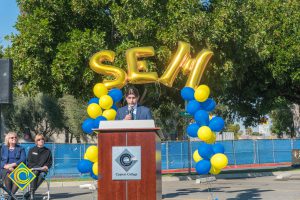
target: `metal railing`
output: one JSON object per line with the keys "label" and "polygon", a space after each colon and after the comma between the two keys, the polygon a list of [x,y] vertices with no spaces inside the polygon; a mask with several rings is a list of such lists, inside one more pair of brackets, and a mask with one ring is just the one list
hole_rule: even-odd
{"label": "metal railing", "polygon": [[[227,155],[230,165],[257,164],[291,162],[291,153],[292,149],[300,149],[300,139],[279,139],[277,140],[240,140],[220,141],[217,143],[222,143],[225,148],[225,154]],[[71,144],[47,143],[46,146],[51,149],[53,157],[53,166],[50,172],[50,176],[60,177],[81,176],[77,169],[77,164],[83,157],[86,150],[91,144]],[[162,159],[162,170],[177,169],[185,169],[190,167],[194,168],[195,164],[192,157],[193,152],[197,149],[201,142],[192,141],[189,145],[187,141],[169,141],[167,142],[163,142],[161,147]],[[22,146],[26,149],[26,153],[35,144],[31,143],[23,143]],[[189,157],[189,151],[191,154]]]}

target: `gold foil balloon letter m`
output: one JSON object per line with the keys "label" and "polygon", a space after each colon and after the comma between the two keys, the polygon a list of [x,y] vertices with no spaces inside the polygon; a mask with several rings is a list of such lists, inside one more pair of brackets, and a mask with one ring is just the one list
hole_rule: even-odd
{"label": "gold foil balloon letter m", "polygon": [[183,42],[179,42],[178,49],[167,68],[163,75],[160,77],[159,82],[169,87],[172,87],[174,81],[178,74],[181,69],[185,75],[189,74],[189,77],[185,86],[195,88],[200,82],[201,78],[206,67],[208,62],[213,54],[213,52],[208,50],[204,50],[199,53],[195,59],[191,58],[190,51],[190,44]]}

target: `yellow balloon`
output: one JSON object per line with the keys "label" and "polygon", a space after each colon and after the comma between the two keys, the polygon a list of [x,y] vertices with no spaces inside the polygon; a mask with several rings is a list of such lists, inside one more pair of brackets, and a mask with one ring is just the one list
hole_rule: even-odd
{"label": "yellow balloon", "polygon": [[94,86],[93,91],[96,97],[100,98],[101,97],[108,94],[108,90],[106,86],[102,83],[98,83]]}
{"label": "yellow balloon", "polygon": [[91,161],[92,162],[97,162],[98,160],[98,147],[94,145],[93,145],[89,147],[88,147],[85,154],[87,159]]}
{"label": "yellow balloon", "polygon": [[216,135],[213,131],[212,133],[212,138],[209,140],[205,142],[209,144],[214,144],[216,140]]}
{"label": "yellow balloon", "polygon": [[87,111],[88,115],[92,118],[94,119],[101,115],[102,113],[101,106],[100,108],[99,104],[93,103],[89,105],[88,104]]}
{"label": "yellow balloon", "polygon": [[197,134],[199,139],[205,142],[211,140],[213,137],[213,133],[209,127],[207,126],[201,126],[198,130]]}
{"label": "yellow balloon", "polygon": [[212,166],[209,172],[210,172],[210,174],[216,175],[220,173],[221,171],[221,169],[217,169]]}
{"label": "yellow balloon", "polygon": [[98,162],[95,162],[93,165],[92,170],[95,175],[98,176]]}
{"label": "yellow balloon", "polygon": [[196,163],[203,159],[199,154],[197,149],[196,151],[194,151],[193,155],[193,159]]}
{"label": "yellow balloon", "polygon": [[84,155],[84,159],[87,160],[89,159],[87,157],[85,153]]}
{"label": "yellow balloon", "polygon": [[218,153],[214,155],[211,158],[211,164],[214,168],[218,169],[222,169],[227,166],[228,162],[228,160],[227,156],[221,153]]}
{"label": "yellow balloon", "polygon": [[195,91],[194,96],[197,101],[202,102],[206,101],[210,94],[210,90],[208,86],[206,85],[200,85]]}
{"label": "yellow balloon", "polygon": [[161,151],[158,151],[157,149],[156,154],[156,160],[157,162],[161,162]]}
{"label": "yellow balloon", "polygon": [[102,115],[103,116],[108,120],[114,120],[116,116],[117,112],[113,109],[107,109],[109,110],[105,110]]}
{"label": "yellow balloon", "polygon": [[188,43],[182,42],[178,42],[178,47],[177,51],[173,57],[166,70],[163,74],[159,79],[159,82],[169,87],[172,87],[173,83],[179,72],[182,67],[184,66],[185,62],[189,60],[190,56],[190,44]]}
{"label": "yellow balloon", "polygon": [[152,47],[136,47],[134,48],[128,49],[126,52],[126,59],[128,67],[128,76],[127,78],[130,83],[137,84],[141,84],[154,82],[158,80],[158,74],[155,72],[140,72],[139,70],[147,71],[147,65],[146,61],[138,61],[138,58],[154,56],[155,55],[154,48]]}
{"label": "yellow balloon", "polygon": [[199,85],[200,81],[208,63],[213,54],[213,52],[208,50],[202,50],[201,52],[197,54],[197,56],[194,60],[192,63],[192,66],[188,67],[192,69],[187,81],[185,87],[189,87],[194,88],[198,85]]}
{"label": "yellow balloon", "polygon": [[[107,89],[116,88],[114,87],[120,88],[124,87],[126,84],[126,72],[120,68],[110,65],[102,64],[106,61],[113,62],[115,57],[115,53],[113,51],[105,50],[94,54],[90,60],[89,64],[92,70],[99,74],[116,77],[115,78],[114,80],[104,80],[103,82]],[[97,96],[99,99],[100,97]]]}
{"label": "yellow balloon", "polygon": [[113,98],[112,100],[111,96],[107,95],[105,95],[101,97],[99,101],[99,104],[101,108],[106,109],[110,109],[113,104]]}

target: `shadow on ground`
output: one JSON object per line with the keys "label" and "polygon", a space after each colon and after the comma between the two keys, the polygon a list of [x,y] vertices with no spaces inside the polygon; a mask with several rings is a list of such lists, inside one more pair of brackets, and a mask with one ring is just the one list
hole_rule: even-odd
{"label": "shadow on ground", "polygon": [[216,193],[220,192],[229,193],[238,193],[236,197],[232,198],[228,198],[227,200],[236,200],[255,199],[262,199],[261,197],[261,193],[266,192],[273,191],[275,190],[264,190],[256,188],[241,190],[225,191],[223,191],[231,187],[212,187],[214,188],[210,188],[210,190],[206,189],[193,188],[183,189],[176,190],[176,193],[172,193],[164,194],[162,195],[163,199],[168,198],[182,197],[186,195],[188,195],[192,193],[199,193],[199,195],[205,193],[209,192]]}
{"label": "shadow on ground", "polygon": [[230,191],[226,191],[226,193],[240,193],[234,198],[229,198],[226,200],[241,200],[250,199],[254,199],[258,200],[259,199],[263,199],[259,196],[261,196],[261,193],[266,192],[273,191],[275,190],[264,190],[256,188],[251,188],[253,189],[238,190]]}
{"label": "shadow on ground", "polygon": [[[172,193],[164,194],[161,196],[164,198],[173,198],[181,196],[183,196],[193,193],[200,193],[209,192],[208,189],[191,188],[187,188],[189,189],[179,189],[175,191],[177,191],[176,193]],[[213,187],[215,188],[210,188],[210,191],[213,192],[224,192],[223,188],[224,189],[229,188],[231,187]]]}
{"label": "shadow on ground", "polygon": [[[76,196],[77,197],[82,195],[86,195],[90,194],[91,196],[91,200],[94,193],[88,192],[84,192],[82,193],[76,193],[72,194],[68,193],[58,193],[52,194],[50,195],[50,199],[71,199],[71,198]],[[35,196],[35,200],[43,200],[43,196],[44,197],[47,195],[36,194]],[[23,197],[19,195],[17,197],[21,199]]]}

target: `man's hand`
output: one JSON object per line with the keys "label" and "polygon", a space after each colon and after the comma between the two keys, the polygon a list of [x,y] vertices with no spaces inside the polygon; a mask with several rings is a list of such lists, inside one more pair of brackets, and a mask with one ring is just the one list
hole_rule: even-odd
{"label": "man's hand", "polygon": [[124,119],[125,120],[132,120],[131,114],[127,114]]}

